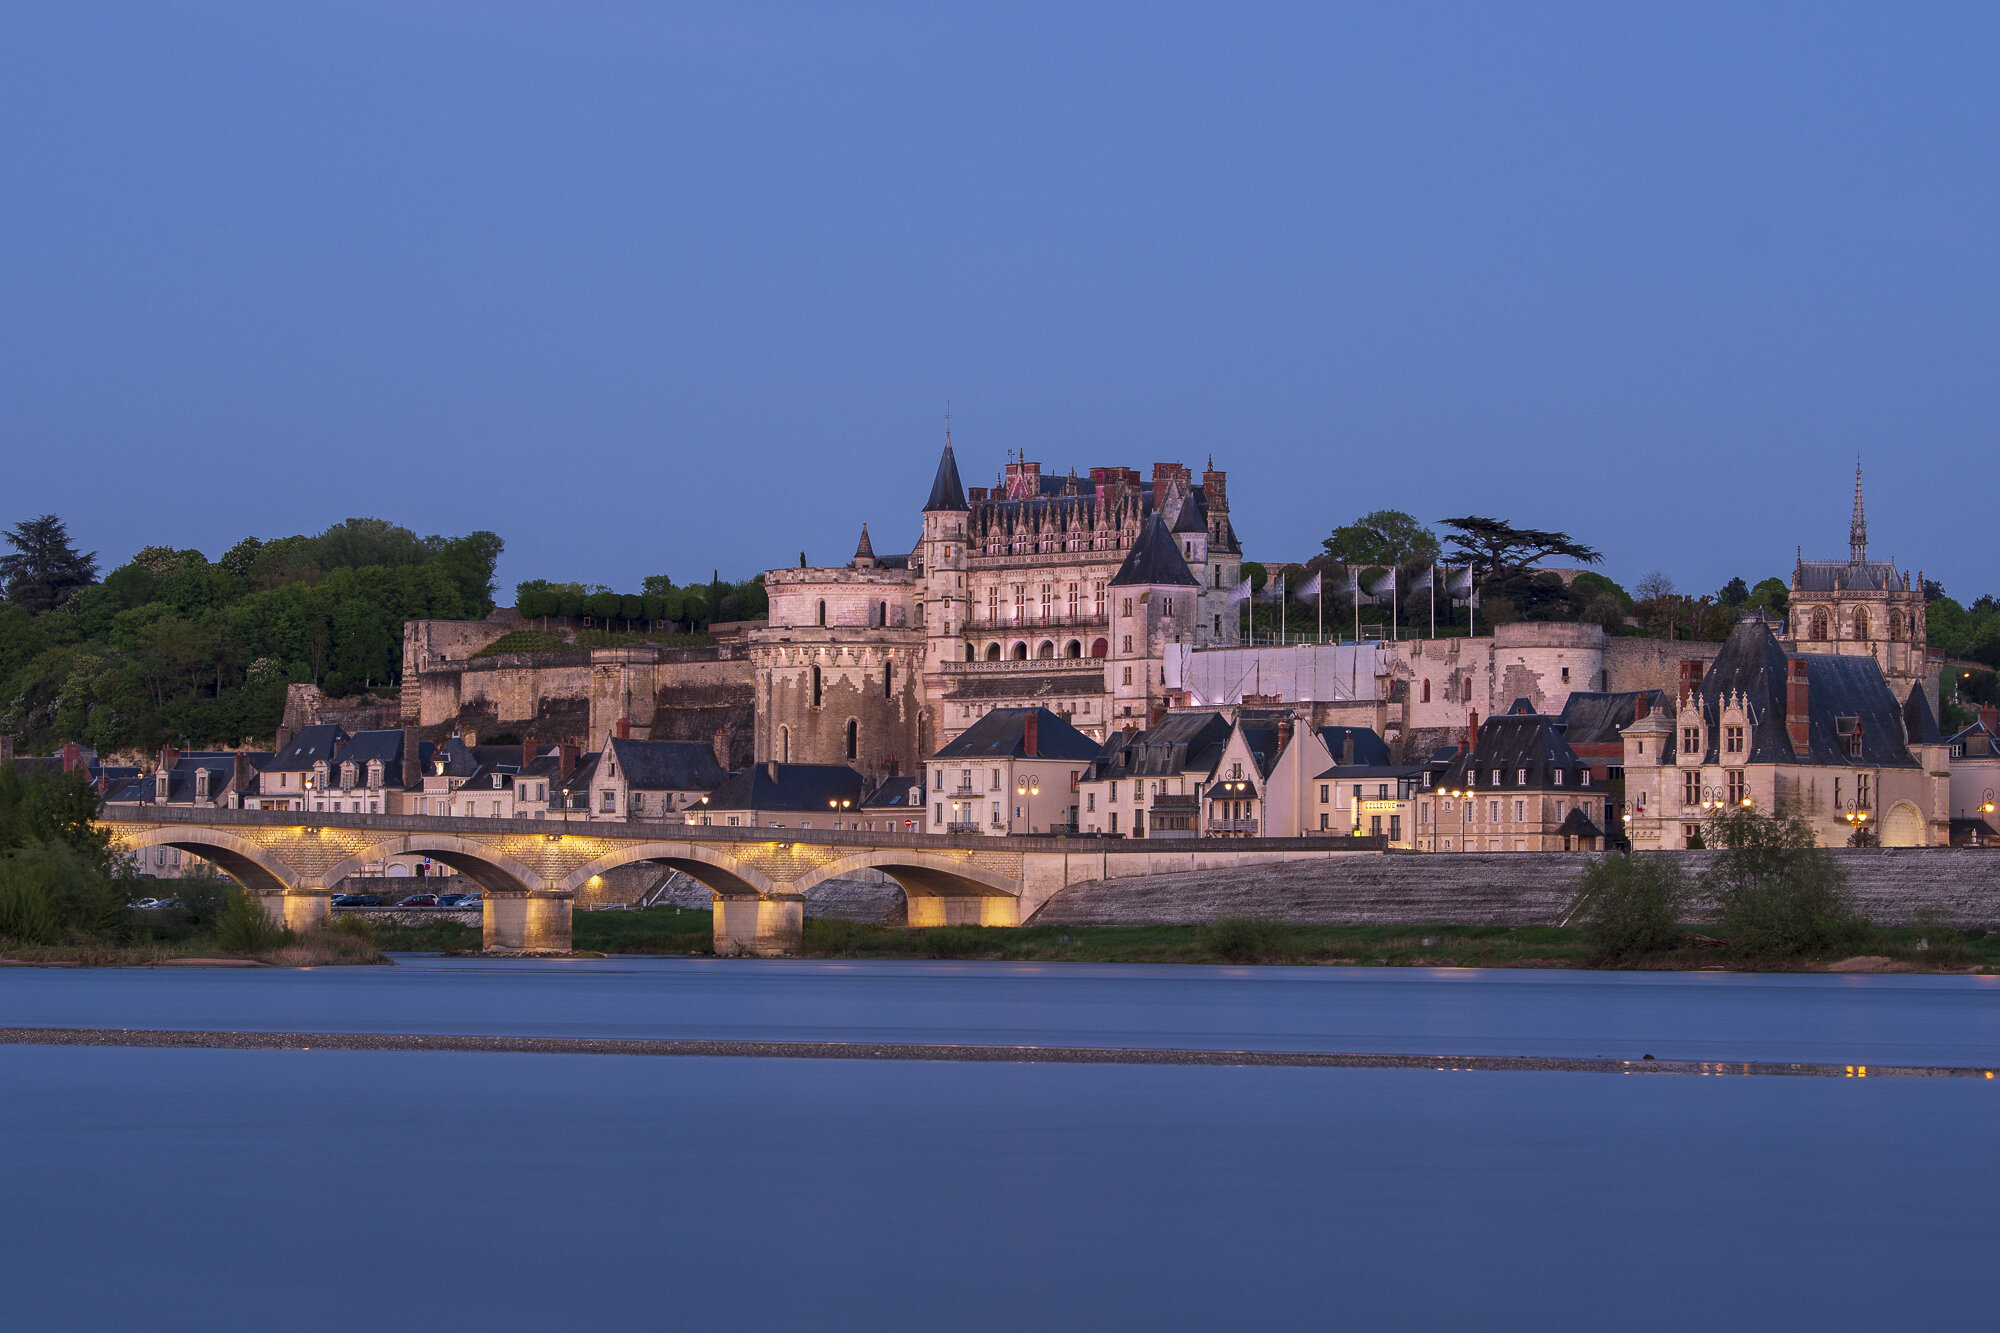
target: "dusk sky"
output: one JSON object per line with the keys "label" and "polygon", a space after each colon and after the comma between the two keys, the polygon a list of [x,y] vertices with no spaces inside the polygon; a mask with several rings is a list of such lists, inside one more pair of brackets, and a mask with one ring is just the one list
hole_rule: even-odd
{"label": "dusk sky", "polygon": [[490,527],[506,539],[501,594],[530,576],[635,588],[645,575],[745,577],[772,564],[845,562],[864,519],[880,552],[908,549],[950,413],[967,483],[987,483],[1016,448],[1048,470],[1208,460],[1229,472],[1234,519],[1251,559],[1304,559],[1335,524],[1383,506],[1433,520],[1470,511],[1573,532],[1625,583],[1662,568],[1687,592],[1789,572],[1794,553],[1843,556],[1856,453],[1865,464],[1874,552],[1924,570],[1963,600],[1999,588],[1983,519],[2000,409],[2000,6],[1786,5],[725,6],[67,4],[0,9],[0,524],[53,510],[109,568],[146,544],[223,548],[369,514],[442,534]]}

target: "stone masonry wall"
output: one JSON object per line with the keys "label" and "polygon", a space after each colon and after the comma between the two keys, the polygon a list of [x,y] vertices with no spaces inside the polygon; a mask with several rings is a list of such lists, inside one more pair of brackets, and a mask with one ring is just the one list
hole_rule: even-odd
{"label": "stone masonry wall", "polygon": [[[1059,891],[1031,918],[1035,924],[1189,924],[1233,916],[1268,917],[1300,924],[1557,925],[1571,905],[1588,856],[1562,853],[1458,854],[1388,854],[1290,862],[1241,870],[1203,871],[1092,881]],[[2000,929],[2000,850],[1922,848],[1836,851],[1863,911],[1880,925],[1906,924],[1921,909],[1937,910],[1949,924]],[[1697,874],[1712,853],[1683,852]]]}

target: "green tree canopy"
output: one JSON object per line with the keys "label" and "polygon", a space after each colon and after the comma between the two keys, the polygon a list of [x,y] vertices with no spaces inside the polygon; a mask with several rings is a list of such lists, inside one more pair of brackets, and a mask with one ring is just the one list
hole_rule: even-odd
{"label": "green tree canopy", "polygon": [[1431,562],[1438,558],[1441,548],[1438,538],[1426,525],[1407,512],[1385,509],[1366,514],[1349,524],[1336,528],[1322,544],[1326,555],[1335,561],[1349,565],[1402,566]]}
{"label": "green tree canopy", "polygon": [[79,553],[72,544],[63,521],[51,513],[21,522],[4,533],[4,539],[13,549],[13,554],[0,556],[0,583],[4,583],[6,599],[33,612],[51,611],[62,605],[73,593],[96,582],[98,571],[95,554]]}

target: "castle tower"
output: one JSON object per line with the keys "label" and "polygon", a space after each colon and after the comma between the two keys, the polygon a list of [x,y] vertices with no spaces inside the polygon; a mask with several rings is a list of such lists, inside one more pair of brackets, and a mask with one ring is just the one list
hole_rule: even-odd
{"label": "castle tower", "polygon": [[1126,725],[1125,719],[1138,719],[1141,726],[1165,688],[1160,668],[1172,643],[1193,643],[1202,587],[1182,553],[1182,547],[1157,511],[1149,516],[1116,575],[1111,580],[1111,644],[1110,661],[1113,725]]}
{"label": "castle tower", "polygon": [[1850,564],[1863,566],[1866,562],[1867,540],[1867,531],[1864,513],[1861,466],[1857,459],[1854,502],[1850,530]]}
{"label": "castle tower", "polygon": [[923,533],[920,547],[922,570],[922,613],[926,639],[926,673],[932,675],[940,673],[944,662],[962,660],[964,627],[968,618],[969,594],[966,586],[968,506],[948,434],[923,515]]}

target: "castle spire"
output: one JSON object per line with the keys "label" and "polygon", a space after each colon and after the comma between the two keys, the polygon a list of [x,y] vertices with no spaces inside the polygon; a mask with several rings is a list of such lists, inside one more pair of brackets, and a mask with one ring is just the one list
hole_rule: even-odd
{"label": "castle spire", "polygon": [[1861,465],[1858,455],[1857,460],[1854,505],[1850,531],[1851,562],[1858,565],[1866,562],[1867,532],[1864,514]]}
{"label": "castle spire", "polygon": [[963,511],[968,509],[951,445],[948,438],[942,453],[929,498],[924,507],[924,512]]}
{"label": "castle spire", "polygon": [[855,568],[871,568],[875,566],[876,560],[866,523],[864,521],[858,546],[852,562]]}

